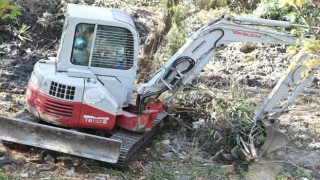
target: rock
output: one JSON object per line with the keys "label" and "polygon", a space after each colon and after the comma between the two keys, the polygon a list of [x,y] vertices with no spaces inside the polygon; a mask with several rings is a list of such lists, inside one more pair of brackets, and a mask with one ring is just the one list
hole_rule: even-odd
{"label": "rock", "polygon": [[35,167],[37,167],[38,172],[49,171],[53,171],[57,168],[53,165],[51,164],[39,164]]}
{"label": "rock", "polygon": [[313,177],[316,179],[320,179],[320,171],[319,171],[316,170],[312,172],[311,175]]}
{"label": "rock", "polygon": [[299,132],[299,129],[298,128],[288,127],[287,130],[288,135],[293,135]]}
{"label": "rock", "polygon": [[232,154],[228,154],[226,153],[224,154],[223,155],[223,156],[225,159],[230,161],[234,159],[233,158]]}
{"label": "rock", "polygon": [[303,147],[303,146],[299,141],[295,141],[294,143],[295,147],[299,148],[299,149]]}
{"label": "rock", "polygon": [[319,150],[320,148],[320,142],[315,142],[317,143],[312,143],[308,145],[308,147],[314,150]]}
{"label": "rock", "polygon": [[187,156],[186,155],[182,153],[178,153],[177,156],[181,159],[187,159]]}
{"label": "rock", "polygon": [[108,179],[112,180],[110,178],[112,177],[108,174],[98,174],[95,178],[95,180],[110,180]]}
{"label": "rock", "polygon": [[5,155],[0,156],[0,167],[1,167],[7,164],[10,164],[12,161],[11,157],[9,155],[5,154]]}
{"label": "rock", "polygon": [[65,175],[69,177],[71,177],[75,176],[75,172],[73,171],[76,169],[72,168],[66,172]]}
{"label": "rock", "polygon": [[161,144],[166,145],[170,145],[170,140],[166,139],[167,140],[163,140],[162,139]]}
{"label": "rock", "polygon": [[55,158],[52,156],[48,154],[44,157],[44,160],[47,162],[55,163]]}
{"label": "rock", "polygon": [[281,149],[280,149],[276,151],[275,154],[277,159],[282,159],[282,160],[286,159],[287,154]]}
{"label": "rock", "polygon": [[165,139],[169,139],[171,136],[171,134],[170,133],[166,133],[161,136]]}
{"label": "rock", "polygon": [[30,162],[38,164],[41,164],[45,161],[41,158],[36,158],[38,159],[33,159],[29,160]]}
{"label": "rock", "polygon": [[29,173],[27,172],[25,173],[21,173],[20,176],[22,178],[28,178],[29,177]]}
{"label": "rock", "polygon": [[26,164],[26,160],[24,158],[20,157],[17,158],[12,161],[16,164],[16,165],[21,166],[25,164]]}
{"label": "rock", "polygon": [[310,179],[303,177],[301,177],[297,179],[295,180],[308,180]]}
{"label": "rock", "polygon": [[5,173],[10,173],[10,174],[14,173],[17,169],[18,167],[15,165],[8,164],[3,166],[2,165],[2,169],[3,169]]}
{"label": "rock", "polygon": [[246,54],[251,52],[255,50],[257,47],[256,45],[250,42],[246,42],[240,49],[240,52],[246,53]]}
{"label": "rock", "polygon": [[63,159],[63,164],[65,167],[69,167],[73,166],[73,162],[72,159],[66,158],[67,159]]}
{"label": "rock", "polygon": [[172,152],[168,152],[168,153],[161,154],[161,158],[162,157],[166,159],[172,158],[174,155]]}
{"label": "rock", "polygon": [[128,165],[129,168],[135,172],[143,172],[144,167],[143,167],[141,162],[139,161],[133,161],[135,162],[130,162]]}
{"label": "rock", "polygon": [[277,174],[270,169],[270,166],[266,166],[266,164],[254,163],[253,163],[249,165],[249,169],[247,173],[246,172],[246,177],[243,179],[250,180],[255,180],[259,179],[268,180],[275,180],[277,175]]}
{"label": "rock", "polygon": [[12,96],[10,94],[3,92],[1,92],[0,95],[0,100],[3,101],[11,101],[12,100]]}
{"label": "rock", "polygon": [[39,159],[44,157],[43,153],[41,152],[39,153],[37,153],[36,155],[37,159],[38,157]]}
{"label": "rock", "polygon": [[144,169],[145,172],[151,172],[153,170],[154,164],[153,162],[147,162],[149,163],[145,164]]}
{"label": "rock", "polygon": [[192,123],[194,129],[198,129],[204,126],[205,126],[205,119],[199,118],[199,120],[195,122]]}
{"label": "rock", "polygon": [[223,172],[228,173],[233,173],[234,171],[234,166],[232,165],[223,165],[221,166],[220,167],[220,168]]}
{"label": "rock", "polygon": [[182,143],[176,138],[175,137],[172,141],[172,143],[173,147],[177,150],[180,150],[182,147]]}

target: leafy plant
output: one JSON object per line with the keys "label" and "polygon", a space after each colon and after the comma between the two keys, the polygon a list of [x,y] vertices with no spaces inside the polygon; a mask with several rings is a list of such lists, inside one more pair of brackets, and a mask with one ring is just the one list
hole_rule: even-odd
{"label": "leafy plant", "polygon": [[21,15],[21,12],[20,11],[16,6],[10,5],[10,0],[0,0],[0,17],[2,20],[9,19],[7,18],[12,19],[16,19],[17,17],[17,16]]}
{"label": "leafy plant", "polygon": [[[293,7],[296,11],[300,20],[306,25],[304,26],[308,29],[307,33],[302,33],[298,31],[300,37],[297,42],[296,45],[290,47],[289,50],[299,51],[306,55],[308,55],[308,59],[304,61],[300,64],[308,68],[306,71],[302,72],[302,77],[306,77],[312,69],[317,68],[320,64],[320,41],[319,36],[320,28],[315,28],[312,26],[319,26],[320,24],[320,19],[318,18],[320,15],[320,3],[316,4],[315,3],[313,4],[308,1],[300,0],[294,1],[296,0],[287,0],[282,2],[282,6],[288,6]],[[305,10],[305,6],[309,6],[312,5],[317,9],[317,13],[313,13],[308,11],[306,12]],[[290,67],[292,69],[298,65],[298,64],[293,63]],[[313,18],[309,18],[316,14],[317,14],[317,17]]]}
{"label": "leafy plant", "polygon": [[0,174],[0,180],[8,180],[9,178],[9,177],[1,173]]}
{"label": "leafy plant", "polygon": [[27,24],[22,24],[22,25],[19,30],[14,33],[17,38],[24,42],[27,41],[32,41],[31,37],[27,34],[27,30],[31,27],[26,25]]}
{"label": "leafy plant", "polygon": [[174,179],[175,177],[175,175],[173,171],[162,164],[159,164],[161,165],[152,168],[150,172],[147,172],[147,179]]}

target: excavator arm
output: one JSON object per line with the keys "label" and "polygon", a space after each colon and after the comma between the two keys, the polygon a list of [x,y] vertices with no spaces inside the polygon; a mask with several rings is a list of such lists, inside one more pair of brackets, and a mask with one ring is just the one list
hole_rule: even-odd
{"label": "excavator arm", "polygon": [[215,55],[218,48],[223,47],[234,42],[255,42],[262,43],[285,44],[291,44],[295,43],[295,38],[286,33],[264,28],[260,28],[257,26],[274,26],[284,28],[290,27],[290,22],[270,20],[263,19],[233,16],[226,14],[219,18],[211,21],[196,31],[178,51],[157,71],[149,82],[141,85],[138,90],[137,103],[138,111],[140,112],[145,109],[147,103],[156,99],[164,92],[168,90],[174,92],[169,101],[187,84],[191,82],[194,78]]}

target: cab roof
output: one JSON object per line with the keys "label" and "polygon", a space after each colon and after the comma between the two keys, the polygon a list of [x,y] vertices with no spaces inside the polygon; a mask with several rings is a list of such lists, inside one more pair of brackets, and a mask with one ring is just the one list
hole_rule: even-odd
{"label": "cab roof", "polygon": [[66,16],[71,17],[83,19],[88,19],[106,21],[119,21],[127,23],[134,27],[135,27],[133,22],[129,14],[124,11],[121,10],[94,6],[84,5],[72,4],[68,4],[67,9]]}

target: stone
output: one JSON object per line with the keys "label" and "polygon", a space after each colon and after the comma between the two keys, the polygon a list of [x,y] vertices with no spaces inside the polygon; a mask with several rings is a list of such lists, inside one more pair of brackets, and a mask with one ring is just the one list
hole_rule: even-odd
{"label": "stone", "polygon": [[178,150],[182,149],[182,143],[177,139],[179,138],[175,138],[172,140],[172,144],[175,149]]}
{"label": "stone", "polygon": [[275,180],[277,175],[275,172],[274,173],[271,167],[265,164],[255,163],[253,163],[249,165],[249,170],[248,170],[244,179],[249,180],[255,180],[259,179],[268,180]]}
{"label": "stone", "polygon": [[287,131],[288,135],[293,135],[299,132],[299,128],[289,127],[288,126]]}
{"label": "stone", "polygon": [[11,101],[12,100],[12,96],[10,94],[3,92],[1,92],[0,95],[0,100],[3,101]]}
{"label": "stone", "polygon": [[315,178],[316,179],[320,179],[320,171],[314,170],[316,171],[311,172],[311,176]]}
{"label": "stone", "polygon": [[39,152],[41,153],[37,153],[36,155],[37,159],[38,157],[39,159],[44,157],[43,153]]}
{"label": "stone", "polygon": [[142,172],[144,168],[142,165],[143,164],[139,161],[132,161],[134,162],[130,162],[128,165],[128,167],[132,170],[136,172]]}
{"label": "stone", "polygon": [[281,149],[279,151],[278,149],[275,153],[277,159],[281,159],[282,160],[286,159],[287,154]]}
{"label": "stone", "polygon": [[20,176],[22,178],[28,178],[29,177],[29,173],[27,172],[25,173],[21,173]]}
{"label": "stone", "polygon": [[108,180],[112,177],[108,174],[98,174],[95,178],[95,180]]}
{"label": "stone", "polygon": [[294,143],[295,147],[299,148],[299,149],[303,147],[303,146],[299,141],[295,141]]}
{"label": "stone", "polygon": [[54,165],[50,164],[39,164],[35,167],[37,167],[38,172],[51,171],[55,170],[56,168]]}
{"label": "stone", "polygon": [[194,129],[198,129],[204,126],[205,124],[205,119],[199,118],[199,120],[195,122],[192,123]]}
{"label": "stone", "polygon": [[20,157],[17,158],[12,161],[16,164],[16,165],[21,166],[25,164],[26,164],[26,160],[24,158]]}
{"label": "stone", "polygon": [[220,167],[220,168],[223,172],[228,173],[234,173],[234,165],[223,165],[221,166]]}
{"label": "stone", "polygon": [[175,155],[171,152],[169,152],[167,153],[161,154],[161,157],[165,158],[163,159],[168,159],[173,157]]}
{"label": "stone", "polygon": [[178,153],[177,156],[181,159],[187,159],[187,156],[186,155],[182,153]]}
{"label": "stone", "polygon": [[1,167],[7,164],[10,164],[12,161],[11,157],[9,155],[5,154],[6,155],[0,156],[0,167]]}
{"label": "stone", "polygon": [[314,150],[319,150],[320,148],[320,142],[314,142],[316,143],[312,143],[308,145],[308,147]]}
{"label": "stone", "polygon": [[44,157],[44,160],[47,162],[55,163],[55,158],[52,156],[48,154]]}
{"label": "stone", "polygon": [[225,159],[230,161],[234,159],[233,158],[232,154],[228,154],[226,153],[224,154],[223,155],[223,156]]}
{"label": "stone", "polygon": [[72,168],[65,173],[66,176],[71,177],[75,176],[74,168]]}
{"label": "stone", "polygon": [[15,165],[7,164],[3,166],[2,165],[2,170],[3,168],[4,172],[12,174],[13,173],[17,170],[18,167]]}
{"label": "stone", "polygon": [[63,159],[63,164],[65,167],[69,167],[73,166],[73,162],[72,159],[66,158],[67,159]]}
{"label": "stone", "polygon": [[147,163],[144,167],[144,171],[147,172],[151,172],[154,166],[154,163],[152,162]]}
{"label": "stone", "polygon": [[162,139],[161,144],[166,145],[170,145],[170,140],[166,139],[167,140],[163,140]]}

